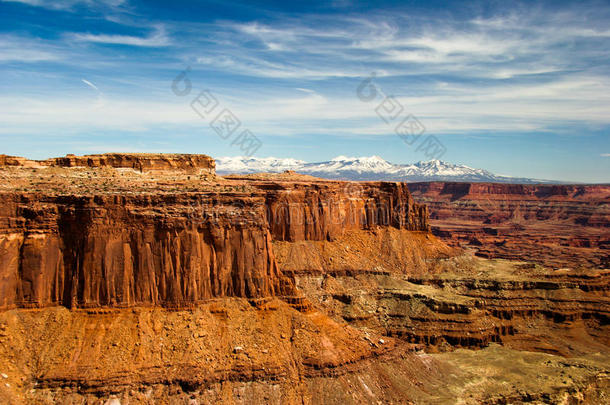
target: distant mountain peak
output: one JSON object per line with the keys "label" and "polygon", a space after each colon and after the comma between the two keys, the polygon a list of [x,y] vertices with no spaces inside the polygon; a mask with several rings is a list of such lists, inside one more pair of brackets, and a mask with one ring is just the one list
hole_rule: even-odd
{"label": "distant mountain peak", "polygon": [[355,157],[349,157],[341,155],[330,160],[330,161],[335,162],[347,162],[351,161],[368,162],[380,162],[387,163],[387,161],[381,157],[376,155],[369,156]]}
{"label": "distant mountain peak", "polygon": [[465,165],[454,164],[436,159],[408,164],[393,164],[376,155],[371,156],[351,157],[340,155],[328,161],[310,163],[292,158],[221,157],[216,159],[218,173],[250,173],[265,172],[280,173],[286,170],[290,170],[323,178],[344,180],[393,181],[413,182],[418,181],[454,181],[477,182],[528,183],[539,183],[547,181],[525,178],[517,178],[496,175],[486,170],[473,168]]}

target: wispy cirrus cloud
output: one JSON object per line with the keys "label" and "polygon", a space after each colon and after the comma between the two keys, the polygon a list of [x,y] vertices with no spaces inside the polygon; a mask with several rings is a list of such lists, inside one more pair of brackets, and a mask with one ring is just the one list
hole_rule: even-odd
{"label": "wispy cirrus cloud", "polygon": [[0,0],[0,2],[25,4],[30,6],[39,7],[56,10],[70,10],[79,5],[98,7],[102,6],[105,7],[117,7],[126,4],[127,0],[52,0]]}
{"label": "wispy cirrus cloud", "polygon": [[22,37],[14,35],[0,35],[0,63],[7,62],[24,62],[28,63],[54,61],[61,59],[61,56],[58,47],[41,40],[29,37]]}
{"label": "wispy cirrus cloud", "polygon": [[88,80],[84,79],[81,79],[82,82],[91,88],[99,92],[100,91],[98,87],[94,84]]}
{"label": "wispy cirrus cloud", "polygon": [[[554,73],[586,68],[593,60],[610,56],[603,40],[610,34],[604,23],[607,15],[572,10],[549,16],[548,10],[523,10],[503,17],[475,18],[465,21],[456,21],[449,19],[413,17],[407,13],[364,17],[313,17],[308,21],[289,19],[279,24],[262,24],[257,22],[224,24],[216,28],[215,36],[225,44],[231,44],[233,68],[243,73],[241,62],[247,64],[253,60],[268,61],[304,72],[309,77],[316,66],[332,71],[342,68],[374,66],[381,67],[391,75],[416,74],[455,73],[469,77],[483,77],[505,79],[520,75]],[[268,72],[261,68],[261,75],[266,76]],[[256,69],[252,69],[251,75],[256,75]]]}
{"label": "wispy cirrus cloud", "polygon": [[71,39],[75,41],[84,42],[104,44],[122,45],[126,45],[144,47],[162,47],[171,45],[171,40],[167,34],[163,25],[158,25],[153,33],[145,37],[128,35],[106,34],[74,33],[67,34],[67,38]]}
{"label": "wispy cirrus cloud", "polygon": [[[459,25],[449,20],[445,21],[419,19],[415,28],[400,23],[409,20],[407,15],[382,15],[372,19],[361,17],[334,17],[332,21],[315,15],[305,22],[289,21],[274,24],[223,22],[207,24],[183,24],[181,31],[170,22],[159,24],[147,35],[130,35],[102,33],[67,33],[63,35],[63,52],[69,52],[71,43],[85,44],[78,58],[65,58],[65,63],[85,57],[96,61],[97,51],[86,48],[87,43],[164,48],[177,70],[185,63],[193,63],[193,71],[204,69],[207,76],[217,73],[285,82],[291,90],[277,90],[261,101],[262,89],[254,87],[248,93],[228,82],[224,88],[245,115],[268,123],[304,119],[327,124],[333,120],[377,119],[374,109],[361,104],[352,94],[358,82],[375,70],[380,88],[393,95],[414,114],[426,119],[428,130],[436,132],[459,132],[489,130],[539,131],[576,122],[603,125],[610,124],[610,119],[603,106],[610,104],[610,79],[596,70],[598,64],[591,63],[591,54],[604,51],[604,45],[594,41],[579,49],[557,46],[575,38],[555,28],[555,24],[568,25],[579,36],[603,37],[605,30],[589,22],[580,24],[577,15],[564,15],[552,24],[533,12],[519,17],[517,25],[511,18],[473,19]],[[118,67],[130,61],[130,69],[167,69],[156,60],[134,62],[124,53],[110,62]],[[370,123],[363,128],[374,128],[370,134],[389,134],[392,130]],[[141,126],[150,115],[132,114],[133,120]],[[152,88],[157,81],[142,78],[140,88]],[[294,90],[309,88],[308,97],[295,97]],[[325,86],[337,80],[349,81],[347,87]],[[164,103],[152,103],[151,108],[159,108],[159,118],[164,116]],[[173,33],[182,33],[174,43],[167,33],[166,24]],[[40,48],[38,58],[54,58],[54,54],[45,54]],[[353,132],[363,132],[360,124],[353,127]],[[64,118],[68,122],[74,118],[69,114]],[[67,107],[55,113],[60,115]]]}

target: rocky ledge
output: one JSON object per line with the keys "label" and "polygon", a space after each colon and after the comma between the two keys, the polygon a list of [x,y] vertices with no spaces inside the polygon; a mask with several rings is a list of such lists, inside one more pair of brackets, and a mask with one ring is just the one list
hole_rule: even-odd
{"label": "rocky ledge", "polygon": [[210,156],[199,154],[165,154],[143,153],[106,153],[80,156],[69,154],[64,157],[53,158],[44,160],[30,160],[25,158],[5,155],[0,155],[0,167],[6,166],[19,167],[61,167],[120,168],[136,170],[140,172],[166,170],[166,171],[183,170],[192,173],[200,173],[215,174],[215,161]]}

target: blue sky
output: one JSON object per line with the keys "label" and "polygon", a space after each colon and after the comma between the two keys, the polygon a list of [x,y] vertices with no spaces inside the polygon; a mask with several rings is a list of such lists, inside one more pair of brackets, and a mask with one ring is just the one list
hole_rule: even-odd
{"label": "blue sky", "polygon": [[[357,87],[374,72],[376,87],[404,107],[400,115],[414,115],[446,148],[443,160],[491,170],[499,174],[587,182],[610,182],[610,4],[606,2],[461,2],[415,1],[362,3],[349,1],[319,2],[271,2],[91,0],[0,0],[0,136],[4,153],[33,158],[114,151],[207,153],[217,157],[243,154],[231,139],[223,139],[189,106],[193,98],[206,88],[242,122],[239,130],[248,129],[263,143],[254,156],[292,157],[309,161],[327,160],[338,155],[357,156],[378,155],[396,164],[428,159],[416,148],[405,144],[376,112],[380,100],[365,102],[357,97]],[[186,96],[176,96],[171,88],[174,78],[188,67],[192,91]]]}

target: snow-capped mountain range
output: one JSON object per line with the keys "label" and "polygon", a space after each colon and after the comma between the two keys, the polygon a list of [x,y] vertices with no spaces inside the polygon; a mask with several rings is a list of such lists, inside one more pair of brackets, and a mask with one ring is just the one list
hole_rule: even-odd
{"label": "snow-capped mountain range", "polygon": [[375,180],[412,182],[421,181],[457,181],[480,182],[525,183],[549,183],[549,181],[526,178],[520,178],[497,175],[485,170],[472,168],[464,165],[457,165],[438,160],[422,161],[412,164],[393,164],[378,156],[364,157],[353,157],[339,156],[329,161],[308,163],[304,161],[288,158],[284,159],[271,157],[265,158],[243,157],[216,157],[216,169],[219,174],[245,174],[266,172],[271,173],[280,173],[287,170],[291,170],[300,173],[328,179],[371,181]]}

